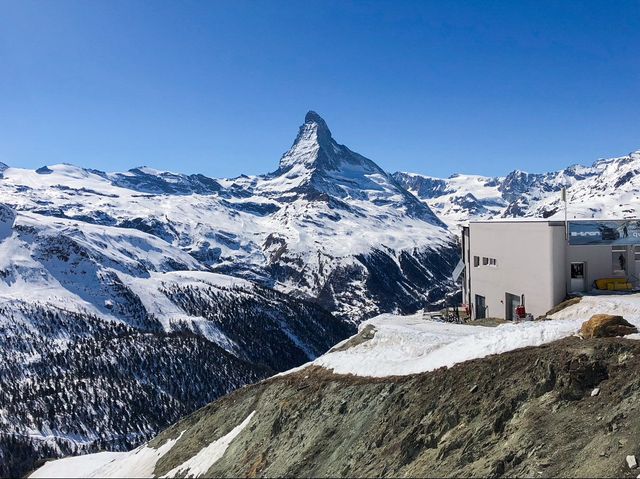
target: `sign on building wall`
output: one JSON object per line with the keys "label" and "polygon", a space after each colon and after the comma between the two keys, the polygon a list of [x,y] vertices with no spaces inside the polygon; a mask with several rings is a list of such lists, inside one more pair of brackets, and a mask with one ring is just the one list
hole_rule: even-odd
{"label": "sign on building wall", "polygon": [[640,220],[595,220],[591,221],[569,222],[568,226],[569,234],[569,245],[631,245],[640,244]]}

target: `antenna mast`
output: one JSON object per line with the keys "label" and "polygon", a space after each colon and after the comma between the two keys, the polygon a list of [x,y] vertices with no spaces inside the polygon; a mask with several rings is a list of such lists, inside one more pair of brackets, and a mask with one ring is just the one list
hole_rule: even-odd
{"label": "antenna mast", "polygon": [[565,232],[565,241],[568,241],[568,229],[567,208],[567,196],[566,187],[563,187],[561,191],[562,193],[562,200],[564,203],[564,212]]}

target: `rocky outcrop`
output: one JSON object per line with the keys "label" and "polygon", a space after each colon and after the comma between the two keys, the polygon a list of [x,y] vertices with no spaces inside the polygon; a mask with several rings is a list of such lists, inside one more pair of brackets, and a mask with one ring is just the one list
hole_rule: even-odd
{"label": "rocky outcrop", "polygon": [[605,314],[594,314],[589,320],[582,324],[580,333],[583,338],[593,338],[612,337],[623,336],[639,332],[636,327],[625,320],[622,316]]}

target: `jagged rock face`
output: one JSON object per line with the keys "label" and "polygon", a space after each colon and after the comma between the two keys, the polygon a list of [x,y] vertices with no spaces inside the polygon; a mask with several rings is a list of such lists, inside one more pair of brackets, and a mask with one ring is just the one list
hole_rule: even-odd
{"label": "jagged rock face", "polygon": [[397,172],[392,176],[401,184],[406,188],[415,193],[420,199],[429,199],[438,197],[449,193],[453,193],[454,190],[445,179],[431,177],[415,174]]}
{"label": "jagged rock face", "polygon": [[0,240],[1,240],[9,236],[11,233],[16,216],[15,211],[11,208],[3,204],[0,204]]}
{"label": "jagged rock face", "polygon": [[[285,232],[271,233],[262,244],[267,257],[269,275],[289,290],[313,297],[340,317],[359,320],[380,312],[406,310],[440,302],[453,289],[446,275],[458,261],[455,241],[430,209],[401,187],[396,180],[370,160],[337,143],[326,124],[315,112],[309,112],[291,148],[284,154],[276,171],[258,179],[251,185],[253,193],[276,200],[283,205],[272,217],[296,231],[294,236]],[[424,273],[409,279],[399,259],[409,255]],[[326,241],[300,244],[300,235],[316,238],[334,237]],[[382,237],[374,230],[394,223],[394,232]],[[376,267],[380,261],[392,266],[388,268]],[[386,284],[384,292],[374,285]],[[370,236],[363,241],[353,235]],[[423,236],[409,239],[410,234]],[[411,283],[408,290],[403,283]]]}
{"label": "jagged rock face", "polygon": [[119,173],[112,176],[112,183],[117,186],[142,192],[152,194],[190,195],[193,194],[211,194],[221,191],[221,186],[217,181],[200,174],[190,175],[185,175],[177,174],[155,170],[147,167],[130,169],[126,174]]}
{"label": "jagged rock face", "polygon": [[305,120],[292,147],[281,158],[278,170],[256,185],[256,190],[266,195],[286,200],[296,198],[296,193],[302,193],[310,201],[333,201],[334,206],[338,209],[350,210],[349,203],[355,201],[366,201],[380,207],[392,206],[402,210],[405,214],[439,226],[444,226],[429,208],[408,192],[390,175],[385,172],[372,161],[336,142],[323,119],[316,113],[311,111],[306,115]]}
{"label": "jagged rock face", "polygon": [[505,178],[499,178],[457,174],[445,179],[435,178],[412,173],[397,172],[393,175],[396,180],[425,203],[451,228],[455,231],[470,219],[491,217],[501,214],[509,204],[501,190]]}

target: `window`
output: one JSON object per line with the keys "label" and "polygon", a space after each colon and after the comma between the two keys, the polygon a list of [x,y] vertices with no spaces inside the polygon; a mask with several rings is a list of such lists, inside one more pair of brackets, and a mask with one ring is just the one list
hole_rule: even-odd
{"label": "window", "polygon": [[[494,258],[486,257],[482,257],[482,266],[487,266],[496,267],[497,265],[497,260]],[[474,267],[479,267],[480,265],[480,257],[478,256],[474,256]]]}
{"label": "window", "polygon": [[571,278],[574,279],[583,279],[584,277],[584,263],[571,263]]}
{"label": "window", "polygon": [[613,274],[625,274],[627,267],[627,252],[626,247],[614,246],[612,248],[612,268]]}
{"label": "window", "polygon": [[636,261],[640,261],[640,248],[639,246],[635,246],[634,249],[634,260]]}

